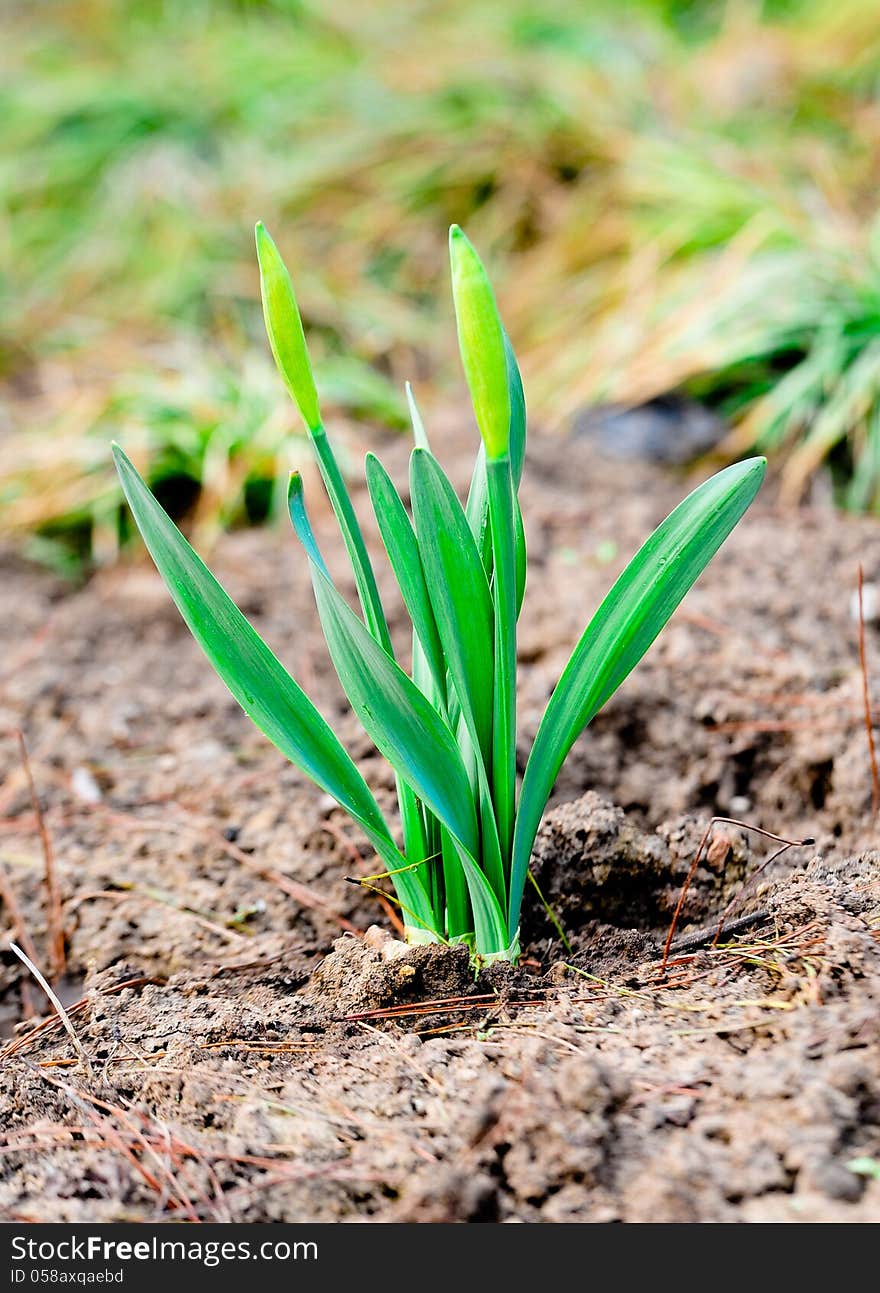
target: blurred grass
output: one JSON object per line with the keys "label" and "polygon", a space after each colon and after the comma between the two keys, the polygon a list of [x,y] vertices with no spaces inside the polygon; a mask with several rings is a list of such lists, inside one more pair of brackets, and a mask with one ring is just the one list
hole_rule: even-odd
{"label": "blurred grass", "polygon": [[798,496],[819,464],[831,460],[844,504],[880,510],[880,280],[876,180],[880,141],[880,9],[873,0],[707,3],[502,0],[420,0],[405,6],[337,0],[35,1],[6,7],[0,62],[0,382],[0,533],[27,537],[32,552],[65,567],[112,556],[120,539],[119,499],[106,451],[110,437],[122,440],[178,514],[193,506],[203,542],[221,526],[272,516],[279,483],[301,446],[263,341],[251,233],[255,218],[266,220],[294,271],[325,400],[342,434],[350,418],[403,426],[402,380],[457,382],[444,255],[446,225],[463,222],[493,266],[506,319],[522,357],[534,414],[556,423],[590,400],[636,402],[677,387],[697,393],[737,420],[733,449],[756,442],[785,458],[787,493]]}

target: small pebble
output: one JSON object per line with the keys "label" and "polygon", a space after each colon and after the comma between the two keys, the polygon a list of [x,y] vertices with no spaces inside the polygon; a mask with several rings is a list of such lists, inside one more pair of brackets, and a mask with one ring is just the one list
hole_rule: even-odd
{"label": "small pebble", "polygon": [[84,803],[96,804],[102,801],[102,792],[92,772],[86,766],[76,766],[71,775],[71,788],[74,795]]}
{"label": "small pebble", "polygon": [[847,1169],[844,1165],[829,1160],[815,1171],[815,1183],[820,1190],[829,1197],[847,1202],[858,1202],[864,1192],[865,1180]]}

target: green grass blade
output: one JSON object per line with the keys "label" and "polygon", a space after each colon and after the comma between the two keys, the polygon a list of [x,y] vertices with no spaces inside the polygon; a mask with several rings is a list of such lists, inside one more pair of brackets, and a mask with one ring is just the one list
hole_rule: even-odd
{"label": "green grass blade", "polygon": [[[356,767],[321,714],[264,643],[157,502],[123,451],[115,445],[113,451],[122,486],[143,539],[181,614],[205,654],[238,703],[258,727],[281,752],[342,805],[359,824],[389,867],[396,868],[404,863],[373,796]],[[430,920],[430,911],[424,906],[418,915]]]}
{"label": "green grass blade", "polygon": [[512,934],[516,930],[530,854],[539,822],[560,768],[575,739],[640,660],[690,588],[754,499],[765,474],[766,460],[754,458],[721,471],[690,494],[652,534],[615,583],[580,639],[549,701],[528,760],[520,796],[514,840],[509,927]]}
{"label": "green grass blade", "polygon": [[428,590],[443,651],[461,710],[486,768],[491,766],[493,667],[493,615],[491,597],[485,571],[463,509],[453,489],[435,458],[426,450],[416,448],[411,455],[411,493],[419,546]]}
{"label": "green grass blade", "polygon": [[403,503],[386,470],[374,455],[368,454],[366,460],[366,480],[381,536],[410,618],[440,693],[445,692],[446,666],[426,583],[417,539]]}

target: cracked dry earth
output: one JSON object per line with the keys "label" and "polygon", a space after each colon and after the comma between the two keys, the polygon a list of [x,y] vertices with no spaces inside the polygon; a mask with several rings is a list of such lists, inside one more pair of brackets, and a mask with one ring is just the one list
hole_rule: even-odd
{"label": "cracked dry earth", "polygon": [[[574,748],[535,848],[534,875],[565,931],[567,948],[535,899],[524,928],[524,964],[473,977],[461,950],[405,949],[395,941],[387,907],[343,878],[376,868],[356,830],[262,740],[209,672],[151,569],[135,559],[74,589],[6,554],[0,671],[0,858],[6,879],[0,981],[6,1042],[0,1074],[0,1210],[13,1220],[864,1221],[880,1219],[880,881],[852,595],[859,560],[869,584],[880,583],[877,525],[816,509],[777,511],[768,488],[640,667]],[[587,443],[533,436],[524,491],[531,568],[520,642],[522,759],[571,644],[629,554],[692,482],[646,466],[598,461]],[[211,558],[224,583],[337,727],[383,801],[394,789],[333,683],[296,544],[284,529],[227,535]],[[7,945],[25,930],[46,965],[50,938],[38,828],[13,731],[25,731],[39,795],[55,848],[68,962],[63,992],[89,1064],[86,1069],[55,1020],[22,1017],[45,1006]],[[739,818],[814,845],[789,851],[756,876],[773,845],[732,825],[719,826],[689,888],[666,973],[659,972],[671,915],[711,814]],[[312,479],[313,514],[325,551],[340,553]],[[443,456],[469,470],[465,436],[450,425]],[[402,480],[406,446],[390,440],[381,452]],[[875,694],[880,632],[869,622],[866,641]],[[694,944],[728,907],[731,932]]]}

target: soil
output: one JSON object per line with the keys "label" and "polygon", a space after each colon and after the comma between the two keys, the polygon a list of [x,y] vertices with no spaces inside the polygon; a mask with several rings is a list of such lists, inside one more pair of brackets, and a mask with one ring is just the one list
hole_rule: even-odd
{"label": "soil", "polygon": [[[396,941],[389,908],[343,877],[377,869],[358,831],[261,738],[210,672],[150,567],[135,557],[75,589],[6,553],[0,663],[0,849],[6,888],[0,982],[7,1042],[0,1071],[0,1209],[11,1220],[858,1221],[880,1220],[880,874],[852,597],[861,560],[872,616],[880,574],[877,524],[822,510],[777,511],[768,488],[652,650],[571,753],[535,847],[534,876],[567,941],[529,890],[521,967],[493,967],[475,979],[462,950],[406,948]],[[547,696],[586,620],[631,552],[694,480],[683,471],[598,457],[594,441],[533,435],[523,495],[530,545],[529,587],[521,626],[522,759]],[[297,545],[283,528],[226,535],[211,562],[232,594],[335,724],[381,799],[390,802],[392,779],[357,728],[331,675]],[[67,955],[63,994],[84,1060],[48,1008],[8,944],[28,938],[45,970],[51,934],[39,832],[14,730],[23,729],[46,824],[54,846]],[[712,814],[744,820],[791,839],[814,838],[758,870],[778,845],[736,825],[718,824],[696,867],[691,867]],[[351,589],[314,478],[307,479],[316,529],[344,587]],[[466,434],[442,428],[443,456],[467,476]],[[405,479],[405,445],[390,439],[380,450],[399,479]],[[694,870],[664,971],[664,942],[689,871]],[[880,632],[872,617],[865,638],[876,693]],[[391,626],[403,644],[403,616],[395,610]]]}

